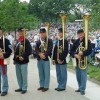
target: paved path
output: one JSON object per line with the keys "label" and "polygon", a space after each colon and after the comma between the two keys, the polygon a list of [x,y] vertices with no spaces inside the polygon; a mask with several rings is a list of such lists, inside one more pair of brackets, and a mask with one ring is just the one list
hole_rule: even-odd
{"label": "paved path", "polygon": [[[56,79],[55,68],[53,65],[51,68],[51,76],[50,87],[49,91],[48,91],[44,93],[40,91],[37,91],[38,86],[39,88],[38,75],[37,64],[37,60],[35,59],[30,59],[30,61],[28,69],[28,92],[25,94],[15,93],[14,90],[18,88],[17,79],[16,81],[15,67],[12,63],[12,60],[11,62],[11,63],[8,68],[9,85],[9,92],[7,96],[3,97],[0,96],[0,100],[100,100],[100,86],[96,84],[89,81],[88,82],[87,86],[86,95],[84,96],[80,95],[80,93],[75,93],[74,90],[77,89],[77,84],[75,76],[76,75],[70,72],[68,72],[68,82],[66,91],[60,92],[55,91],[54,89],[57,85]],[[10,58],[12,59],[12,57]]]}

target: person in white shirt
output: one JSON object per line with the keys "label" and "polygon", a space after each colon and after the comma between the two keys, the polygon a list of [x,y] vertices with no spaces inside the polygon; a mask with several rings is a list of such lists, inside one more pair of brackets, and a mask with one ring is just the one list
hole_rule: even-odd
{"label": "person in white shirt", "polygon": [[35,42],[39,40],[39,36],[37,34],[34,36],[34,40]]}
{"label": "person in white shirt", "polygon": [[13,42],[13,38],[11,34],[9,33],[8,32],[8,37],[7,37],[10,42],[11,46]]}

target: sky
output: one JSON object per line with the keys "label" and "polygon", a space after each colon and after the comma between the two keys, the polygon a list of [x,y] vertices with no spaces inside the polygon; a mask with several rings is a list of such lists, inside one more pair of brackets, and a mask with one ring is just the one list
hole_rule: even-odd
{"label": "sky", "polygon": [[[19,0],[22,1],[27,1],[29,3],[30,0]],[[0,0],[2,1],[4,0]]]}
{"label": "sky", "polygon": [[29,2],[31,0],[19,0],[21,1],[25,1]]}

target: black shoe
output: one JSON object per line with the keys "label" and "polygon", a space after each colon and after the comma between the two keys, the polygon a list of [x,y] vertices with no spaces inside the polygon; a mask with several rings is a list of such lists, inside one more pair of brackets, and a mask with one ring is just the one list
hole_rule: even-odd
{"label": "black shoe", "polygon": [[48,89],[49,88],[46,88],[42,89],[42,92],[46,92]]}
{"label": "black shoe", "polygon": [[0,92],[1,94],[1,90]]}
{"label": "black shoe", "polygon": [[55,90],[58,90],[58,88],[55,88]]}
{"label": "black shoe", "polygon": [[80,92],[79,88],[78,90],[75,90],[75,92]]}
{"label": "black shoe", "polygon": [[25,94],[27,91],[28,90],[22,90],[21,94]]}
{"label": "black shoe", "polygon": [[57,91],[64,91],[66,89],[62,89],[58,88]]}
{"label": "black shoe", "polygon": [[41,87],[36,90],[41,90],[45,88],[43,87]]}
{"label": "black shoe", "polygon": [[85,91],[80,91],[81,95],[85,95]]}
{"label": "black shoe", "polygon": [[2,91],[1,96],[6,96],[7,94],[7,92],[3,92]]}
{"label": "black shoe", "polygon": [[23,90],[21,89],[16,89],[15,92],[21,92]]}

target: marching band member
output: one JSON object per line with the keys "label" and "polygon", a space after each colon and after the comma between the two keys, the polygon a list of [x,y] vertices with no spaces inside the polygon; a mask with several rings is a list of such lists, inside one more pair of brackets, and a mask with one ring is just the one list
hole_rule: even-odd
{"label": "marching band member", "polygon": [[[7,69],[7,64],[5,64],[4,59],[9,58],[12,52],[12,47],[8,39],[4,38],[3,31],[2,33],[2,29],[0,26],[0,90],[1,96],[3,96],[7,95],[9,86],[8,87],[8,82]],[[2,82],[3,80],[2,84],[3,82],[2,87],[2,92],[1,89],[1,75],[2,77]],[[4,43],[4,41],[5,41],[5,42]],[[4,48],[4,46],[5,46],[5,47]],[[4,49],[5,49],[5,50],[4,51]]]}
{"label": "marching band member", "polygon": [[[48,90],[49,89],[50,77],[50,62],[48,57],[51,56],[53,45],[52,41],[53,40],[49,39],[48,38],[46,34],[46,29],[45,28],[41,28],[40,31],[40,39],[41,40],[37,41],[36,47],[36,51],[38,56],[37,57],[38,62],[37,63],[39,73],[39,77],[40,87],[39,86],[38,90],[42,90],[42,92],[44,92]],[[48,39],[48,43],[47,40]]]}
{"label": "marching band member", "polygon": [[19,38],[15,48],[14,58],[13,58],[16,69],[16,74],[19,87],[20,88],[14,91],[17,92],[21,92],[23,94],[27,92],[27,84],[28,86],[27,81],[28,71],[27,67],[28,69],[29,56],[31,53],[32,48],[31,47],[30,42],[25,37],[24,29],[22,28],[18,28],[18,32]]}
{"label": "marching band member", "polygon": [[[81,29],[77,31],[77,34],[78,38],[74,43],[70,51],[71,56],[76,58],[77,63],[76,68],[76,76],[79,88],[77,89],[79,90],[75,90],[75,92],[79,92],[82,94],[80,95],[85,95],[86,84],[87,78],[87,68],[88,70],[87,66],[84,67],[87,67],[83,69],[79,68],[79,61],[83,56],[83,58],[91,54],[92,48],[91,43],[88,39],[88,49],[83,51],[79,51],[79,48],[85,48],[85,34],[83,30],[84,29]],[[84,61],[82,64],[85,63]],[[80,47],[81,46],[83,47]]]}
{"label": "marching band member", "polygon": [[67,40],[64,39],[64,51],[63,48],[63,35],[62,30],[63,32],[62,28],[59,28],[58,30],[58,34],[59,38],[57,42],[56,43],[54,50],[53,57],[53,64],[57,65],[56,66],[56,73],[58,85],[56,89],[55,87],[55,90],[60,91],[62,91],[66,89],[67,77],[67,66],[66,59],[68,52],[68,44]]}

